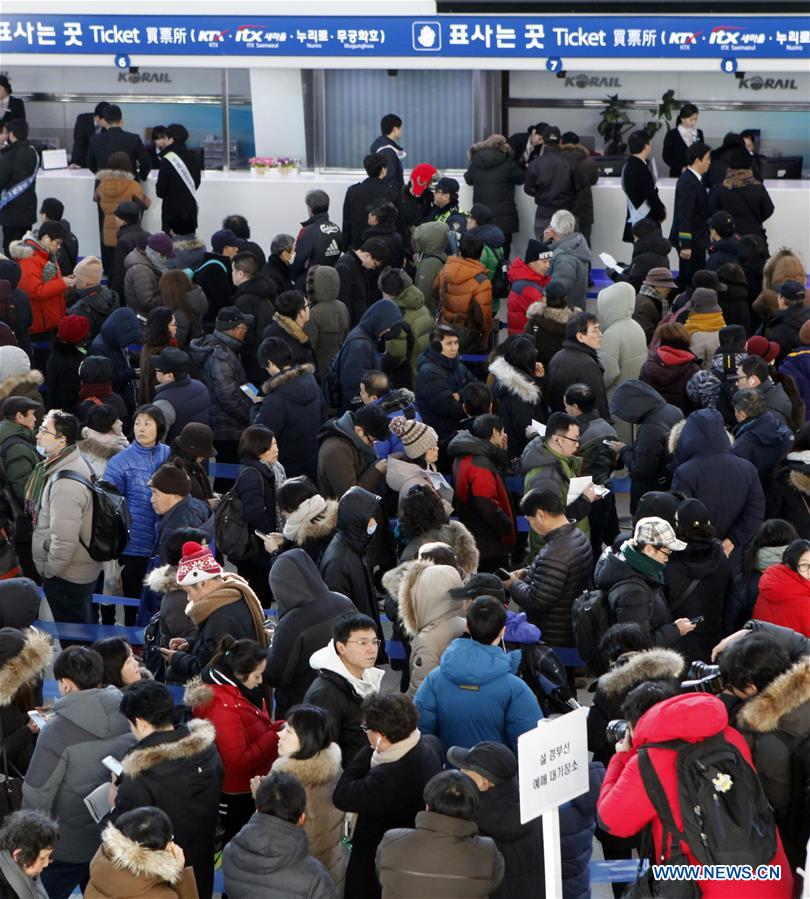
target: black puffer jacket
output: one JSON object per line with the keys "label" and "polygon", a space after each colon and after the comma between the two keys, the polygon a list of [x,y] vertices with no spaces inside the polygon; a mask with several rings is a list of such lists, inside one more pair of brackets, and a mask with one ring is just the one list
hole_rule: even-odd
{"label": "black puffer jacket", "polygon": [[200,377],[208,389],[211,402],[210,425],[214,433],[214,440],[237,441],[249,423],[250,401],[239,387],[247,380],[240,356],[241,344],[231,336],[216,330],[211,334],[192,341],[189,347],[190,356],[200,373]]}
{"label": "black puffer jacket", "polygon": [[513,158],[510,147],[500,135],[493,135],[485,140],[475,144],[470,149],[470,164],[464,175],[464,181],[473,187],[473,203],[485,204],[492,211],[492,222],[506,234],[511,234],[519,231],[519,220],[514,195],[515,184],[521,184],[524,178],[524,171]]}
{"label": "black puffer jacket", "polygon": [[239,308],[242,312],[254,316],[254,323],[242,345],[242,360],[249,378],[255,384],[260,384],[266,376],[266,371],[259,366],[256,356],[258,347],[263,338],[264,331],[271,323],[276,311],[274,301],[277,295],[276,285],[270,278],[266,277],[260,272],[254,277],[238,286],[231,298],[230,304]]}
{"label": "black puffer jacket", "polygon": [[633,246],[633,254],[629,268],[615,279],[619,281],[628,281],[638,293],[648,273],[652,268],[661,267],[669,268],[669,256],[672,251],[672,246],[669,240],[661,234],[654,234],[649,237],[637,240]]}
{"label": "black puffer jacket", "polygon": [[79,368],[87,353],[74,344],[54,339],[46,365],[45,382],[47,390],[46,398],[48,409],[59,409],[72,414],[75,410],[78,402],[81,383],[79,376]]}
{"label": "black puffer jacket", "polygon": [[595,586],[608,592],[608,599],[612,621],[616,623],[638,623],[646,636],[655,646],[671,646],[679,640],[679,631],[671,621],[662,583],[640,573],[629,564],[621,553],[607,552],[597,563],[594,579]]}
{"label": "black puffer jacket", "polygon": [[282,720],[290,707],[301,702],[316,676],[309,663],[311,655],[329,643],[334,622],[339,616],[355,610],[353,603],[344,595],[330,591],[322,579],[314,562],[303,549],[293,549],[279,556],[271,571],[270,586],[278,604],[279,617],[272,644],[268,650],[265,681],[275,688],[275,717]]}
{"label": "black puffer jacket", "polygon": [[751,309],[748,297],[748,286],[744,274],[740,274],[740,269],[733,262],[728,264],[722,264],[716,270],[721,283],[726,285],[726,290],[718,293],[718,299],[726,325],[740,325],[745,329],[747,336],[752,333]]}
{"label": "black puffer jacket", "polygon": [[667,489],[670,477],[667,464],[669,459],[668,448],[669,433],[675,424],[684,418],[681,410],[667,403],[655,389],[643,381],[632,379],[620,384],[611,400],[610,409],[612,414],[625,421],[638,426],[634,444],[623,449],[620,454],[622,464],[627,467],[631,478],[631,495],[630,508],[633,513],[642,495],[650,490]]}
{"label": "black puffer jacket", "polygon": [[678,643],[678,650],[686,659],[688,664],[697,659],[710,663],[712,649],[724,635],[722,624],[726,598],[732,587],[732,573],[731,564],[718,540],[690,541],[685,550],[673,553],[664,571],[667,597],[671,608],[685,594],[695,580],[700,581],[686,599],[670,613],[673,619],[703,616],[705,620],[697,626],[696,630],[682,637]]}
{"label": "black puffer jacket", "polygon": [[785,461],[776,468],[766,494],[766,519],[778,518],[791,522],[801,539],[810,539],[810,459],[799,458],[810,454],[797,452],[789,454]]}
{"label": "black puffer jacket", "polygon": [[736,233],[741,236],[751,234],[765,237],[764,221],[771,217],[774,211],[774,205],[765,186],[754,178],[750,170],[728,169],[724,180],[713,188],[709,197],[709,213],[721,210],[733,216]]}
{"label": "black puffer jacket", "polygon": [[504,357],[499,357],[489,365],[489,371],[495,378],[492,388],[492,394],[497,406],[498,413],[504,423],[508,442],[508,451],[511,458],[521,455],[529,439],[526,434],[526,430],[534,420],[546,422],[546,409],[542,395],[540,379],[532,377],[510,365]]}
{"label": "black puffer jacket", "polygon": [[573,600],[589,586],[593,564],[590,538],[573,522],[569,522],[545,535],[544,546],[535,556],[522,579],[515,581],[509,589],[510,595],[527,614],[528,620],[540,628],[544,642],[552,646],[574,646],[574,638],[571,611]]}
{"label": "black puffer jacket", "polygon": [[68,301],[73,303],[68,310],[68,314],[84,316],[90,323],[89,341],[93,339],[99,333],[103,323],[112,311],[120,307],[120,301],[118,295],[108,287],[100,284],[78,291]]}

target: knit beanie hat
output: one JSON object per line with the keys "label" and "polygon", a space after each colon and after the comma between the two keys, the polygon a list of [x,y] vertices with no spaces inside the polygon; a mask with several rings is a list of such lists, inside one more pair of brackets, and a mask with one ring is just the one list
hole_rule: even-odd
{"label": "knit beanie hat", "polygon": [[118,411],[111,406],[104,404],[92,406],[87,413],[85,423],[86,427],[100,434],[106,434],[111,431],[118,417]]}
{"label": "knit beanie hat", "polygon": [[432,180],[437,173],[437,169],[433,166],[427,163],[421,163],[414,167],[410,175],[411,191],[415,197],[421,197],[430,184]]}
{"label": "knit beanie hat", "polygon": [[423,422],[402,417],[396,417],[389,422],[389,430],[401,439],[406,454],[409,459],[416,459],[421,457],[430,449],[438,445],[438,436],[435,430]]}
{"label": "knit beanie hat", "polygon": [[75,267],[73,273],[76,279],[76,285],[79,289],[83,289],[95,286],[100,284],[103,272],[101,260],[94,256],[85,256]]}
{"label": "knit beanie hat", "polygon": [[396,297],[408,287],[412,286],[413,282],[409,275],[403,269],[386,266],[382,271],[378,279],[378,287],[383,294],[390,297]]}
{"label": "knit beanie hat", "polygon": [[719,332],[719,347],[730,352],[743,353],[746,351],[746,333],[744,328],[740,325],[732,324],[721,328]]}
{"label": "knit beanie hat", "polygon": [[209,549],[196,542],[185,542],[182,548],[182,557],[177,568],[176,581],[182,587],[197,584],[222,576],[223,568],[214,558]]}
{"label": "knit beanie hat", "polygon": [[90,328],[89,320],[83,316],[79,315],[66,315],[59,322],[57,330],[57,339],[70,344],[78,344],[83,342],[88,337]]}
{"label": "knit beanie hat", "polygon": [[181,459],[175,459],[160,466],[149,482],[149,486],[154,488],[166,494],[184,497],[190,494],[191,488],[191,482]]}
{"label": "knit beanie hat", "polygon": [[31,364],[29,356],[23,349],[13,346],[2,346],[0,349],[0,381],[13,376],[27,374],[31,369]]}
{"label": "knit beanie hat", "polygon": [[340,277],[336,269],[329,265],[316,265],[309,267],[307,271],[306,292],[311,304],[321,302],[334,301],[338,299],[340,288]]}

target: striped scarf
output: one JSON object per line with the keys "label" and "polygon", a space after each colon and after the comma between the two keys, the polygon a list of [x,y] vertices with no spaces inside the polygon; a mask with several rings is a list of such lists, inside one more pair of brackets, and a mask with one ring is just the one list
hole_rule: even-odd
{"label": "striped scarf", "polygon": [[69,445],[50,457],[46,458],[35,466],[27,483],[25,497],[25,507],[35,524],[45,486],[54,467],[63,461],[76,449],[74,445]]}

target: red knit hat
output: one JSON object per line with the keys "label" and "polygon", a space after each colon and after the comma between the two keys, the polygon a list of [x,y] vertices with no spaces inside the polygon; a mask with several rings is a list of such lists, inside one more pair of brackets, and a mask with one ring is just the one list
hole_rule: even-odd
{"label": "red knit hat", "polygon": [[178,565],[176,579],[179,586],[187,586],[201,583],[222,576],[223,568],[214,558],[209,549],[196,542],[185,542],[182,548],[182,557]]}
{"label": "red knit hat", "polygon": [[65,343],[78,344],[84,341],[89,336],[90,325],[89,320],[83,316],[79,315],[67,315],[59,321],[57,332],[57,338]]}
{"label": "red knit hat", "polygon": [[422,163],[414,167],[411,173],[410,180],[412,185],[411,190],[414,196],[420,197],[429,186],[433,178],[438,172],[434,166],[426,163]]}

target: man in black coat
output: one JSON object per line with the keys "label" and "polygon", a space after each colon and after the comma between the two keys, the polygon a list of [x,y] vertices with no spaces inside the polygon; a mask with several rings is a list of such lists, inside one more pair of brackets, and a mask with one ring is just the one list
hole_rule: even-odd
{"label": "man in black coat", "polygon": [[597,355],[598,350],[601,345],[602,333],[597,317],[591,313],[581,312],[567,321],[563,346],[552,358],[548,368],[548,401],[552,410],[558,412],[565,411],[564,394],[569,385],[576,383],[584,383],[591,387],[596,398],[596,407],[601,418],[610,420],[606,389],[604,384],[603,369]]}
{"label": "man in black coat", "polygon": [[628,137],[628,147],[631,154],[622,171],[621,182],[626,198],[636,211],[632,214],[628,211],[623,237],[624,242],[632,243],[634,236],[632,229],[634,224],[644,218],[648,218],[659,224],[666,219],[666,210],[659,196],[654,176],[648,165],[648,159],[651,152],[651,144],[649,136],[646,131],[635,131]]}
{"label": "man in black coat", "polygon": [[507,142],[512,149],[515,161],[525,170],[531,161],[542,154],[544,148],[543,139],[543,132],[548,123],[541,122],[531,126],[525,131],[516,133],[508,137]]}
{"label": "man in black coat", "polygon": [[242,358],[249,380],[255,384],[260,384],[266,375],[263,369],[258,363],[256,353],[264,331],[272,322],[276,311],[275,300],[278,294],[275,283],[260,270],[260,263],[253,253],[243,250],[231,259],[232,279],[235,289],[229,303],[245,313],[254,317],[254,326],[247,336],[242,348]]}
{"label": "man in black coat", "polygon": [[377,659],[379,641],[374,620],[355,610],[341,616],[333,623],[332,638],[326,647],[315,652],[310,660],[310,667],[318,674],[304,695],[304,702],[322,708],[330,719],[333,729],[333,739],[341,747],[343,769],[368,742],[362,729],[362,699],[379,691],[384,672],[374,666]]}
{"label": "man in black coat", "polygon": [[296,289],[305,290],[307,269],[314,265],[335,265],[340,257],[344,244],[344,240],[339,226],[330,220],[329,215],[330,198],[326,192],[321,190],[311,190],[306,195],[305,200],[309,216],[303,223],[296,240],[295,256],[291,265],[291,272]]}
{"label": "man in black coat", "polygon": [[12,96],[12,87],[7,76],[4,74],[0,76],[0,99],[7,99],[7,104],[6,109],[0,121],[5,124],[15,120],[26,120],[26,114],[23,100]]}
{"label": "man in black coat", "polygon": [[71,160],[69,168],[86,168],[87,157],[91,138],[102,131],[104,120],[104,109],[108,105],[104,102],[99,102],[93,112],[80,113],[76,119],[73,132],[73,144],[71,154]]}
{"label": "man in black coat", "polygon": [[539,240],[544,240],[544,233],[556,211],[569,208],[574,197],[574,171],[576,160],[560,151],[560,130],[554,126],[550,126],[545,129],[543,136],[545,147],[543,154],[532,161],[528,167],[524,184],[524,192],[535,199],[536,209],[534,224],[535,237]]}
{"label": "man in black coat", "polygon": [[9,123],[9,145],[4,149],[0,158],[0,188],[6,196],[7,203],[0,209],[0,222],[3,232],[3,252],[8,257],[10,244],[14,241],[20,240],[37,220],[36,177],[39,166],[39,155],[34,147],[28,141],[28,123],[22,119],[17,119]]}
{"label": "man in black coat", "polygon": [[177,215],[193,216],[196,221],[198,207],[196,193],[201,181],[201,169],[199,156],[187,148],[186,143],[189,137],[187,129],[182,124],[170,124],[167,129],[167,143],[160,154],[159,169],[156,187],[156,195],[162,199],[161,218],[161,229],[168,234],[172,222]]}
{"label": "man in black coat", "polygon": [[110,155],[116,152],[125,152],[130,158],[133,172],[141,181],[145,181],[152,167],[151,160],[140,137],[134,133],[124,131],[122,127],[122,112],[120,107],[114,104],[108,104],[104,110],[104,120],[106,129],[91,137],[87,155],[87,167],[95,173],[106,167]]}
{"label": "man in black coat", "polygon": [[690,285],[694,272],[704,268],[710,239],[708,221],[709,216],[707,190],[703,178],[708,171],[711,160],[711,149],[703,143],[694,143],[687,149],[686,168],[677,179],[675,195],[675,206],[670,240],[679,253],[679,273],[678,282],[683,290]]}
{"label": "man in black coat", "polygon": [[343,208],[343,237],[347,248],[358,248],[362,242],[362,236],[368,225],[368,213],[386,202],[398,205],[398,191],[387,182],[389,154],[377,152],[366,155],[363,163],[368,177],[363,181],[349,187],[346,193]]}
{"label": "man in black coat", "polygon": [[193,720],[187,725],[173,726],[174,706],[171,695],[165,686],[150,679],[133,684],[124,694],[119,708],[139,740],[121,760],[123,771],[117,782],[115,803],[109,819],[114,822],[127,811],[145,806],[157,807],[166,813],[172,822],[174,842],[184,851],[187,865],[193,868],[200,899],[210,899],[213,891],[215,841],[222,777],[222,763],[216,748],[214,727],[206,720]]}
{"label": "man in black coat", "polygon": [[459,340],[457,332],[451,326],[442,324],[431,331],[429,348],[419,357],[415,387],[416,403],[423,421],[437,432],[441,444],[445,443],[459,427],[461,422],[469,416],[463,407],[461,394],[465,386],[475,380],[472,374],[459,359]]}
{"label": "man in black coat", "polygon": [[275,718],[284,719],[291,707],[302,702],[317,673],[310,664],[311,656],[329,644],[335,623],[341,616],[357,612],[349,597],[329,590],[321,577],[313,560],[303,549],[296,548],[280,554],[270,571],[270,587],[278,605],[278,623],[268,652],[264,681],[274,687]]}
{"label": "man in black coat", "polygon": [[397,115],[390,113],[383,116],[381,123],[381,135],[374,140],[369,149],[369,154],[383,153],[387,160],[385,183],[391,187],[398,194],[404,188],[404,179],[402,161],[406,154],[402,147],[398,144],[401,136],[403,124],[402,119]]}
{"label": "man in black coat", "polygon": [[339,300],[343,302],[349,312],[351,328],[357,326],[363,315],[380,295],[377,283],[377,271],[388,263],[388,251],[384,242],[379,238],[369,238],[356,250],[351,248],[341,255],[335,266],[340,278]]}
{"label": "man in black coat", "polygon": [[190,359],[187,353],[175,347],[167,346],[156,356],[152,357],[152,368],[156,374],[157,382],[153,402],[161,409],[167,422],[171,422],[166,437],[166,442],[170,445],[188,423],[193,422],[206,425],[210,424],[210,396],[205,383],[190,377]]}
{"label": "man in black coat", "polygon": [[293,288],[293,281],[291,271],[291,264],[295,256],[296,244],[295,238],[291,235],[285,234],[278,234],[273,238],[270,248],[270,254],[262,271],[263,276],[274,285],[277,295]]}
{"label": "man in black coat", "polygon": [[790,352],[798,347],[801,343],[799,332],[803,324],[810,319],[810,309],[804,305],[806,294],[805,286],[797,281],[788,280],[774,286],[777,293],[778,312],[767,323],[767,338],[779,344],[780,351],[776,361],[780,363]]}
{"label": "man in black coat", "polygon": [[564,502],[558,491],[533,489],[522,498],[520,509],[531,528],[545,543],[527,568],[515,571],[505,585],[513,599],[527,614],[528,620],[541,629],[544,641],[552,646],[573,646],[574,642],[571,609],[574,599],[590,586],[593,558],[589,537],[572,521],[568,519]]}

